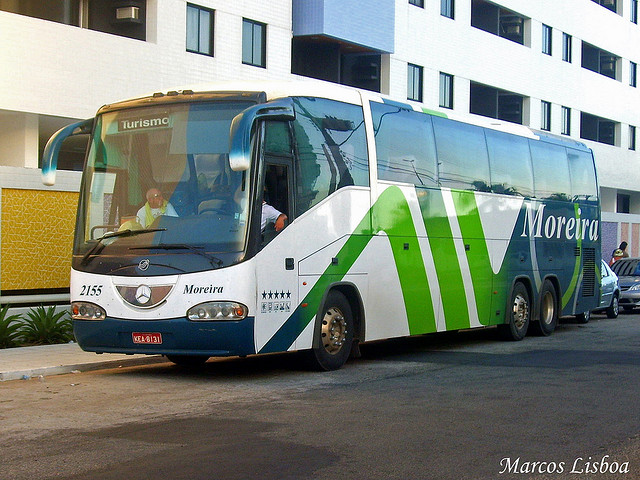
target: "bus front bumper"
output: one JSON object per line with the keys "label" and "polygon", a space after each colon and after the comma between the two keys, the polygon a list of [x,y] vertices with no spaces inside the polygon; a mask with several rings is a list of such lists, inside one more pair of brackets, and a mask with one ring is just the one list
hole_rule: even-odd
{"label": "bus front bumper", "polygon": [[254,317],[248,317],[240,321],[195,322],[182,318],[167,319],[151,321],[141,321],[117,319],[108,317],[103,321],[95,321],[73,320],[74,334],[78,343],[83,350],[98,353],[108,353],[215,356],[243,356],[255,353],[254,336]]}

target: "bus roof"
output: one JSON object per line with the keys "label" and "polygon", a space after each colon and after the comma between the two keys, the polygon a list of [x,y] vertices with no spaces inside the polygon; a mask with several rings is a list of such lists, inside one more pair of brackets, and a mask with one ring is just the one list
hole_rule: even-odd
{"label": "bus roof", "polygon": [[529,138],[580,149],[589,150],[585,144],[567,137],[560,137],[547,132],[534,130],[526,126],[487,117],[470,114],[462,115],[452,112],[445,113],[441,111],[429,109],[418,103],[407,101],[398,101],[389,96],[374,92],[314,79],[286,81],[229,81],[204,84],[152,93],[103,106],[99,112],[124,108],[143,102],[151,102],[153,98],[174,97],[176,101],[186,98],[182,96],[224,93],[252,94],[253,98],[261,97],[267,101],[294,96],[319,97],[359,105],[371,101],[395,105],[406,109],[443,117],[469,124]]}

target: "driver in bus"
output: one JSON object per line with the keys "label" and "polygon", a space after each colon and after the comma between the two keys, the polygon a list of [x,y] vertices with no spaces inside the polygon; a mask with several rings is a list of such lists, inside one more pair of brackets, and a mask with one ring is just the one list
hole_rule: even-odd
{"label": "driver in bus", "polygon": [[[263,200],[261,212],[261,232],[264,233],[267,226],[273,224],[275,231],[279,233],[285,226],[285,223],[288,219],[287,215],[281,212],[274,207]],[[242,195],[242,185],[240,184],[236,189],[233,196],[234,208],[238,209],[241,212],[245,212],[247,199]]]}
{"label": "driver in bus", "polygon": [[150,188],[146,194],[147,201],[144,206],[138,210],[136,218],[137,222],[145,228],[152,224],[155,219],[162,215],[177,217],[178,215],[174,208],[163,196],[159,189],[155,188]]}
{"label": "driver in bus", "polygon": [[288,217],[286,215],[264,201],[263,201],[262,205],[261,226],[261,231],[264,232],[267,225],[270,224],[274,224],[274,228],[276,232],[280,232],[284,227],[286,221]]}

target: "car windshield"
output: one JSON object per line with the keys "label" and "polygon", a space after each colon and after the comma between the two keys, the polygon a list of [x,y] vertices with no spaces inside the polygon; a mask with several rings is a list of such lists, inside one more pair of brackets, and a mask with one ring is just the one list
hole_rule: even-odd
{"label": "car windshield", "polygon": [[611,267],[614,273],[619,276],[640,276],[640,259],[622,259],[615,262]]}
{"label": "car windshield", "polygon": [[[205,103],[183,103],[108,112],[98,117],[90,146],[82,188],[74,252],[86,265],[97,255],[135,256],[145,249],[163,250],[175,254],[188,253],[218,259],[219,253],[240,252],[244,249],[248,222],[249,188],[248,172],[235,172],[230,169],[228,158],[230,125],[233,118],[251,103],[226,101]],[[141,231],[134,235],[116,235],[111,232]]]}

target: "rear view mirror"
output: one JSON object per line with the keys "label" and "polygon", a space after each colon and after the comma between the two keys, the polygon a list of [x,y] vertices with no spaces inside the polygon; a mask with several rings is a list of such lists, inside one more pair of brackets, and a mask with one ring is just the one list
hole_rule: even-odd
{"label": "rear view mirror", "polygon": [[42,162],[42,180],[44,185],[50,186],[55,184],[55,180],[58,158],[62,144],[68,138],[75,135],[89,134],[92,128],[94,119],[90,118],[64,127],[56,132],[48,141],[44,150]]}
{"label": "rear view mirror", "polygon": [[251,133],[254,123],[259,119],[291,121],[295,119],[295,113],[291,99],[285,98],[263,104],[259,104],[246,109],[235,117],[231,123],[230,132],[230,145],[229,160],[231,169],[235,171],[244,171],[249,169],[251,161]]}

